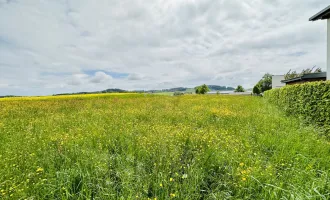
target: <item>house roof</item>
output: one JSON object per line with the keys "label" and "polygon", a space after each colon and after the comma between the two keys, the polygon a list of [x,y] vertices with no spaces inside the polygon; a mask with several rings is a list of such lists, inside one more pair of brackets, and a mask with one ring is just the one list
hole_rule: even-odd
{"label": "house roof", "polygon": [[294,82],[302,80],[315,79],[321,79],[326,78],[327,74],[326,72],[321,72],[319,73],[314,73],[306,74],[300,77],[290,79],[286,80],[282,80],[281,82],[283,83],[287,83]]}
{"label": "house roof", "polygon": [[321,11],[310,18],[309,21],[314,21],[318,20],[329,19],[330,17],[330,6],[327,7]]}

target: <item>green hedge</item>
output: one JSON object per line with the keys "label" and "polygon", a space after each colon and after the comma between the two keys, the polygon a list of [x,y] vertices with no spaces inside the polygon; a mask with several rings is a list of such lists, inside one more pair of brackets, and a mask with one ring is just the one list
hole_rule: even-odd
{"label": "green hedge", "polygon": [[326,127],[330,127],[330,81],[321,81],[317,82],[313,82],[295,85],[286,86],[282,88],[277,89],[273,89],[265,92],[264,96],[268,101],[277,105],[286,112],[293,115],[298,115],[302,116],[306,119],[319,125]]}

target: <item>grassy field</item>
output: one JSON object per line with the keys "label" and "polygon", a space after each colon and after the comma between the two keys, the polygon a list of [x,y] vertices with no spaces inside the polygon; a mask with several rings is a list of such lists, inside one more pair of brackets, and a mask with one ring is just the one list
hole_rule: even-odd
{"label": "grassy field", "polygon": [[174,92],[160,92],[158,93],[154,93],[152,94],[158,95],[169,96],[173,96]]}
{"label": "grassy field", "polygon": [[133,94],[114,95],[35,98],[26,100],[22,98],[0,100],[0,199],[330,199],[330,143],[313,128],[304,126],[295,117],[287,117],[274,107],[269,105],[261,98],[246,96],[188,95],[179,97]]}

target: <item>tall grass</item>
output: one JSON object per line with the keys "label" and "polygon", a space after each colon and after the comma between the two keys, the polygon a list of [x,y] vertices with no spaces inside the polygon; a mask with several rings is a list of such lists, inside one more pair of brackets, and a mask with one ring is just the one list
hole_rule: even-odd
{"label": "tall grass", "polygon": [[24,99],[0,101],[0,199],[149,199],[330,199],[330,142],[320,136],[316,128],[303,126],[295,117],[287,117],[273,106],[269,105],[260,98],[233,96],[199,96],[195,95],[175,97],[126,94],[118,96],[106,96],[89,98],[53,98],[46,100],[37,99],[26,101]]}

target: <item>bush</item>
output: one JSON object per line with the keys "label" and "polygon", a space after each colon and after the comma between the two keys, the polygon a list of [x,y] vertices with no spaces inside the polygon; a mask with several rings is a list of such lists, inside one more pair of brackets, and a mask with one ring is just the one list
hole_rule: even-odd
{"label": "bush", "polygon": [[[254,94],[258,94],[259,96],[259,94],[271,89],[272,89],[272,75],[270,73],[266,73],[258,83],[254,86],[253,91]],[[260,93],[257,93],[258,92]]]}
{"label": "bush", "polygon": [[259,95],[261,92],[260,86],[259,88],[257,84],[256,86],[254,86],[253,90],[253,94],[255,94]]}
{"label": "bush", "polygon": [[282,88],[269,90],[264,93],[264,97],[270,102],[275,104],[281,108],[287,113],[302,116],[309,121],[325,127],[328,130],[330,130],[330,81],[321,81],[319,82],[313,82],[302,84],[296,85],[286,86]]}
{"label": "bush", "polygon": [[240,85],[238,85],[234,92],[245,92],[245,89]]}
{"label": "bush", "polygon": [[173,95],[176,96],[180,96],[185,94],[182,92],[180,92],[176,91],[176,93],[175,91]]}
{"label": "bush", "polygon": [[205,94],[210,91],[210,90],[207,85],[203,84],[203,85],[195,87],[195,93],[198,94]]}

